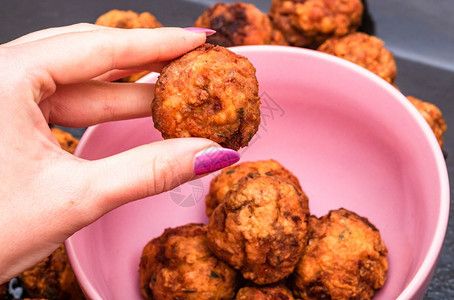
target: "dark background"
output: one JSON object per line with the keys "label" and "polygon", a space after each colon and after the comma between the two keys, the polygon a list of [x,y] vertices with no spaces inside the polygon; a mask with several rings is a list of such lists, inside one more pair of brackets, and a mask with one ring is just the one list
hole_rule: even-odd
{"label": "dark background", "polygon": [[[440,108],[448,125],[448,130],[445,136],[444,150],[450,179],[454,173],[453,153],[454,145],[454,18],[454,0],[368,0],[367,5],[370,16],[368,30],[374,29],[373,33],[385,41],[386,47],[394,53],[396,59],[398,72],[396,84],[405,95],[410,95],[435,104]],[[211,0],[171,0],[159,1],[155,0],[101,1],[80,0],[76,1],[46,0],[35,1],[27,0],[0,0],[0,44],[36,30],[82,22],[94,22],[98,16],[112,9],[129,9],[139,12],[148,11],[155,15],[160,22],[167,26],[190,26],[203,11],[217,1]],[[445,241],[434,277],[424,299],[454,299],[454,222],[451,213]],[[271,0],[262,1],[250,1],[267,13]],[[71,130],[79,138],[83,129]],[[453,208],[453,197],[451,197],[451,212]],[[451,195],[454,184],[451,181]]]}

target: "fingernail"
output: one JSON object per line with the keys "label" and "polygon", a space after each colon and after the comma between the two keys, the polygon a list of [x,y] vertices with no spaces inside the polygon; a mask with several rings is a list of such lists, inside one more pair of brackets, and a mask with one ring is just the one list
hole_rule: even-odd
{"label": "fingernail", "polygon": [[204,33],[207,35],[205,36],[210,36],[216,33],[216,31],[211,29],[196,27],[185,27],[187,28],[183,28],[186,30],[199,33]]}
{"label": "fingernail", "polygon": [[233,164],[239,161],[240,157],[237,151],[230,149],[219,147],[211,147],[203,150],[199,152],[195,155],[194,164],[194,173],[197,175],[203,174],[221,169],[228,166]]}

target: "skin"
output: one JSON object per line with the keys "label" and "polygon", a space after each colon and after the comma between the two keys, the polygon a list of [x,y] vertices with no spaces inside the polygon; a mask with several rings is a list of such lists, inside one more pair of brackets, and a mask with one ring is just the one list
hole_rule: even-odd
{"label": "skin", "polygon": [[147,116],[151,115],[150,104],[153,98],[154,86],[149,84],[107,83],[140,70],[159,71],[167,61],[176,58],[205,42],[206,35],[176,28],[138,29],[123,30],[87,24],[78,24],[72,26],[57,28],[36,32],[0,46],[0,79],[2,86],[0,93],[0,119],[2,123],[0,150],[0,226],[2,230],[0,236],[0,283],[5,282],[49,255],[72,234],[120,205],[173,188],[170,184],[177,175],[182,183],[193,178],[194,154],[214,144],[209,140],[193,138],[171,140],[145,145],[101,160],[87,161],[76,157],[62,150],[48,127],[48,123],[70,127],[83,127],[107,121]]}

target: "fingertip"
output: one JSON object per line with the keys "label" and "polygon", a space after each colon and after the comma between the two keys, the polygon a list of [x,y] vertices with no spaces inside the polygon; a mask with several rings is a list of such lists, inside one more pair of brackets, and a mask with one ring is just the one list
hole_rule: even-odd
{"label": "fingertip", "polygon": [[182,29],[184,29],[193,32],[205,34],[205,36],[210,36],[216,33],[216,31],[212,29],[203,28],[197,27],[186,27]]}
{"label": "fingertip", "polygon": [[[185,41],[185,43],[189,42],[191,43],[191,47],[192,49],[197,47],[201,45],[206,42],[206,37],[211,35],[211,31],[215,32],[214,31],[210,29],[199,28],[193,27],[179,28],[181,27],[163,27],[159,28],[156,28],[157,30],[168,31],[174,32],[180,35]],[[190,48],[188,51],[191,50]]]}

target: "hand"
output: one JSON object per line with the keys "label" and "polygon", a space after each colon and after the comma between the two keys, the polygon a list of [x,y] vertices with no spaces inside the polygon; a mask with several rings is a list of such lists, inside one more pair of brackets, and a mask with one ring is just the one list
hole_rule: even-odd
{"label": "hand", "polygon": [[88,161],[73,156],[61,149],[49,129],[48,123],[70,127],[82,127],[113,120],[150,116],[154,84],[113,83],[102,81],[116,79],[138,70],[159,71],[166,63],[205,42],[205,34],[176,28],[122,30],[85,24],[71,26],[50,29],[34,33],[0,46],[0,79],[2,86],[0,93],[0,141],[0,212],[0,283],[8,280],[52,253],[66,238],[111,210],[125,203],[171,189],[172,178],[179,176],[182,183],[202,173],[211,171],[237,161],[239,155],[234,151],[217,148],[217,152],[227,155],[204,155],[204,150],[217,145],[207,139],[193,138],[168,140],[139,147],[102,160]]}

